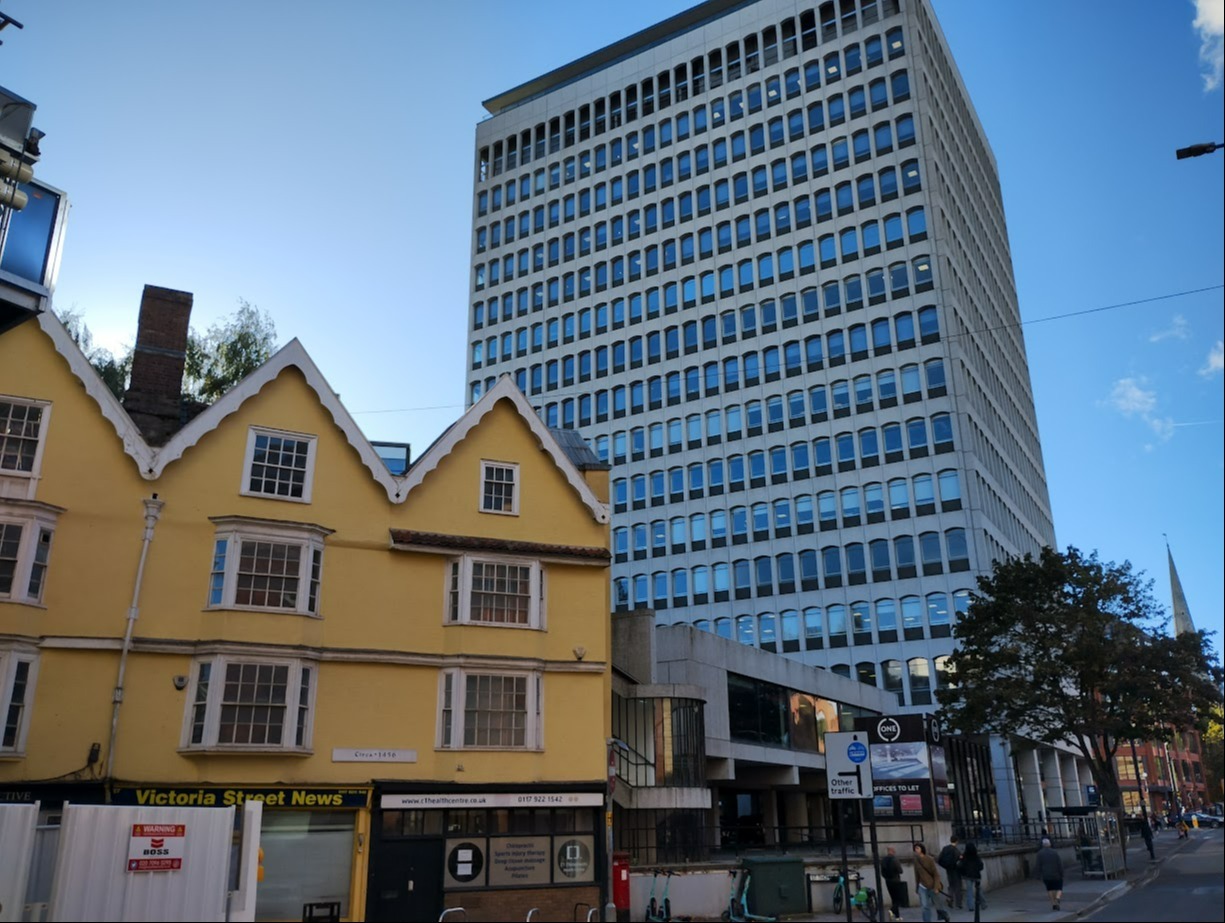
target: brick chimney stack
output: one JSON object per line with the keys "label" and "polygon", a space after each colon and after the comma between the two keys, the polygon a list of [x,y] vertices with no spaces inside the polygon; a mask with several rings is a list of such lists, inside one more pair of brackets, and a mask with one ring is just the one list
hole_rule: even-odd
{"label": "brick chimney stack", "polygon": [[151,445],[162,445],[180,428],[182,419],[182,384],[193,294],[150,285],[146,285],[143,290],[130,381],[123,403],[129,415]]}

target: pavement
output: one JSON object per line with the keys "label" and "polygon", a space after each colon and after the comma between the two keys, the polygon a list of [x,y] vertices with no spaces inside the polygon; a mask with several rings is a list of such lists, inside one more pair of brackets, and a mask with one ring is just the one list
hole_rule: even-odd
{"label": "pavement", "polygon": [[[1157,875],[1162,865],[1188,845],[1190,840],[1180,840],[1172,833],[1160,836],[1154,841],[1158,859],[1150,860],[1144,846],[1137,841],[1128,851],[1130,866],[1127,872],[1111,879],[1082,877],[1079,868],[1073,867],[1066,872],[1060,910],[1054,910],[1042,882],[1033,878],[993,889],[986,893],[988,907],[981,911],[978,919],[983,923],[1066,921],[1079,919],[1122,897],[1134,888],[1144,885]],[[829,923],[846,920],[845,909],[841,915],[825,912],[783,917],[787,923],[818,921]],[[922,921],[922,914],[911,886],[911,907],[904,908],[902,919],[908,923]],[[952,923],[968,923],[976,918],[971,911],[948,909]],[[853,920],[862,921],[866,918],[856,909]]]}

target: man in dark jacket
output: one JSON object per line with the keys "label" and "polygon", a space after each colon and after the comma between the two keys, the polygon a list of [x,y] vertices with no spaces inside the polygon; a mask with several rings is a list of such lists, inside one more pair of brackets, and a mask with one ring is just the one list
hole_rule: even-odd
{"label": "man in dark jacket", "polygon": [[1051,840],[1044,837],[1041,842],[1041,846],[1036,855],[1036,874],[1043,882],[1052,903],[1052,910],[1059,911],[1063,887],[1063,867],[1061,857],[1052,847]]}
{"label": "man in dark jacket", "polygon": [[903,870],[894,847],[888,847],[886,856],[881,862],[881,873],[890,898],[890,919],[894,921],[902,921],[901,908],[903,904],[903,887],[902,878]]}
{"label": "man in dark jacket", "polygon": [[941,851],[937,859],[938,865],[945,870],[948,882],[947,896],[951,906],[961,909],[963,905],[963,893],[962,878],[958,870],[958,864],[961,858],[961,851],[958,845],[958,837],[952,836],[950,842]]}
{"label": "man in dark jacket", "polygon": [[1155,860],[1155,853],[1153,837],[1153,831],[1149,823],[1147,818],[1143,818],[1140,825],[1140,832],[1145,845],[1150,855],[1150,858]]}

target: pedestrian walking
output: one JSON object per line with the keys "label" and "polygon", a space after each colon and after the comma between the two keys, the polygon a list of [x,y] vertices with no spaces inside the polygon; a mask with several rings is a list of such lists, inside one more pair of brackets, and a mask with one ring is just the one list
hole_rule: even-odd
{"label": "pedestrian walking", "polygon": [[1059,854],[1052,848],[1050,839],[1044,837],[1036,857],[1037,874],[1042,881],[1051,899],[1053,910],[1059,910],[1063,887],[1063,865]]}
{"label": "pedestrian walking", "polygon": [[936,904],[943,890],[943,886],[937,864],[928,854],[923,843],[914,843],[916,891],[918,895],[924,923],[931,923],[933,910],[939,920],[948,923],[950,916],[944,908]]}
{"label": "pedestrian walking", "polygon": [[1155,860],[1155,852],[1153,838],[1153,832],[1146,818],[1142,819],[1140,827],[1141,836],[1150,855],[1150,859]]}
{"label": "pedestrian walking", "polygon": [[894,921],[902,921],[901,908],[903,904],[903,884],[902,880],[903,870],[894,847],[888,847],[887,854],[881,864],[881,872],[890,900],[890,919]]}
{"label": "pedestrian walking", "polygon": [[966,845],[958,866],[958,872],[963,881],[966,898],[966,909],[973,912],[977,906],[980,911],[986,909],[987,903],[981,891],[981,882],[984,864],[979,854],[975,843],[971,842]]}
{"label": "pedestrian walking", "polygon": [[961,876],[958,870],[958,864],[961,858],[961,851],[958,845],[958,837],[952,836],[949,843],[941,850],[937,859],[937,864],[944,869],[948,882],[948,888],[946,894],[949,906],[958,909],[962,909],[963,903],[963,890]]}

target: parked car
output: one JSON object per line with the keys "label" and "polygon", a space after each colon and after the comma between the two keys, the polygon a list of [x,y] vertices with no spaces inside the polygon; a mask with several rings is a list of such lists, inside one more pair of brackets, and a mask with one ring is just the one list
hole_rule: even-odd
{"label": "parked car", "polygon": [[1210,828],[1214,829],[1221,828],[1225,823],[1225,818],[1201,812],[1190,812],[1184,815],[1184,818],[1189,824],[1193,817],[1201,828]]}

